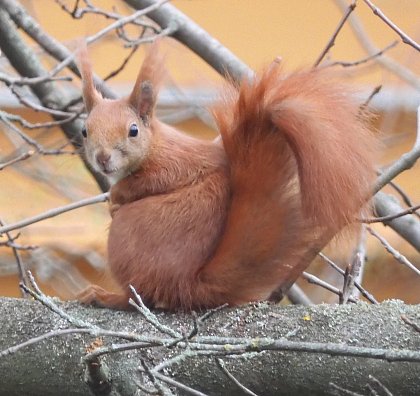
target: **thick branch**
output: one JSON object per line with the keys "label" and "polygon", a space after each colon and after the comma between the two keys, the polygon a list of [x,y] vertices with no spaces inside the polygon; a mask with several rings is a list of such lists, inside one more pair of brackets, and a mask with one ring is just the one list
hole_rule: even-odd
{"label": "thick branch", "polygon": [[[418,251],[420,252],[420,221],[415,215],[407,215],[383,223],[387,225],[393,229],[407,241]],[[375,196],[375,211],[378,216],[386,216],[398,214],[403,211],[403,209],[394,197],[391,196],[380,191]]]}
{"label": "thick branch", "polygon": [[[105,360],[113,389],[121,395],[135,394],[136,383],[143,383],[145,378],[139,369],[141,358],[156,378],[164,376],[210,395],[226,394],[233,395],[241,394],[240,388],[228,378],[215,362],[215,356],[222,356],[227,370],[243,385],[257,394],[264,395],[298,394],[303,395],[327,394],[330,381],[355,391],[362,391],[370,375],[375,375],[393,394],[416,395],[420,392],[418,377],[420,363],[386,361],[386,356],[378,351],[385,350],[390,355],[419,356],[420,340],[416,331],[401,319],[402,313],[416,323],[419,319],[419,306],[406,306],[400,302],[390,302],[378,305],[357,304],[337,306],[323,305],[308,307],[282,307],[265,304],[251,305],[236,309],[224,309],[214,313],[204,321],[200,321],[197,334],[186,343],[183,338],[171,343],[171,337],[158,331],[152,324],[133,312],[122,312],[82,307],[74,302],[62,305],[67,314],[94,325],[84,330],[65,331],[70,325],[63,319],[36,302],[16,299],[1,299],[0,304],[0,316],[4,319],[0,336],[0,352],[51,331],[56,331],[0,356],[0,377],[2,381],[2,392],[9,395],[32,394],[51,395],[61,393],[65,382],[67,395],[84,395],[89,393],[88,386],[83,382],[87,354],[112,346]],[[194,326],[194,317],[190,315],[157,313],[156,319],[176,333],[187,334]],[[124,342],[135,341],[139,349],[126,348],[116,332],[104,332],[101,328],[123,332]],[[362,351],[361,356],[372,356],[377,358],[332,356],[346,351]],[[289,345],[301,345],[300,352],[293,352]],[[172,347],[161,346],[159,339]],[[277,340],[267,344],[266,339]],[[248,344],[244,351],[241,346]]]}

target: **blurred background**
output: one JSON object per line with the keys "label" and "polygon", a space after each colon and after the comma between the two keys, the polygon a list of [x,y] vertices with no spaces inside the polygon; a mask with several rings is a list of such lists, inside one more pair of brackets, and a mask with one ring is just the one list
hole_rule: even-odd
{"label": "blurred background", "polygon": [[[170,3],[187,15],[256,71],[279,56],[286,71],[313,65],[323,50],[343,15],[337,1],[329,0],[305,1],[267,0],[174,0]],[[351,67],[333,66],[343,71],[344,77],[360,91],[361,104],[379,84],[383,89],[369,102],[373,111],[372,126],[379,131],[384,146],[379,166],[387,166],[412,147],[416,136],[416,110],[420,103],[420,55],[415,49],[402,43],[398,36],[360,0],[354,12],[358,29],[357,35],[349,22],[342,29],[323,63],[361,61],[369,55],[367,49],[386,50],[384,55]],[[110,222],[107,204],[98,204],[66,213],[22,229],[17,244],[36,245],[37,249],[20,251],[25,265],[33,270],[45,292],[69,299],[90,282],[99,283],[109,288],[114,287],[105,269],[107,228]],[[55,207],[100,193],[99,188],[77,155],[37,155],[1,170],[0,217],[4,222],[11,223]],[[208,139],[218,136],[204,107],[211,104],[223,78],[187,48],[171,39],[166,39],[163,44],[170,76],[161,94],[159,112],[163,119],[194,135]],[[398,298],[410,303],[420,303],[420,281],[418,276],[395,260],[376,239],[367,236],[367,261],[363,284],[377,299]],[[73,50],[77,39],[94,33],[110,24],[110,20],[100,15],[88,14],[75,21],[62,7],[74,8],[75,1],[26,1],[20,2],[48,33]],[[89,50],[96,73],[102,77],[117,69],[130,51],[115,34],[109,34],[101,41],[92,45]],[[420,4],[418,0],[376,0],[375,4],[402,29],[414,39],[420,39]],[[0,245],[0,295],[19,296],[17,269],[12,249]],[[140,48],[108,85],[120,95],[127,94],[131,88],[142,61],[144,49]],[[0,109],[21,116],[33,123],[49,121],[49,116],[23,107],[6,86],[0,83]],[[420,266],[419,252],[387,226],[374,225],[375,229],[415,265]],[[22,140],[0,122],[0,164],[17,154],[22,144]],[[396,180],[415,204],[420,202],[420,167],[418,163],[414,168],[398,176]],[[30,136],[49,148],[61,147],[67,142],[60,128],[42,128],[29,131]],[[343,268],[347,265],[356,241],[341,240],[326,249],[327,255]],[[340,288],[343,280],[323,262],[318,260],[307,270]],[[315,302],[336,302],[338,297],[300,279],[299,284]],[[92,1],[97,7],[127,15],[133,11],[122,1]],[[385,56],[415,76],[411,80],[400,73],[395,74],[383,60]],[[0,71],[14,74],[13,70],[2,55]],[[56,63],[44,56],[45,66],[50,70]],[[401,201],[395,191],[387,187],[384,191],[391,193]],[[134,33],[136,27],[127,27],[127,34]],[[36,44],[23,35],[30,46]],[[65,71],[61,75],[71,75]]]}

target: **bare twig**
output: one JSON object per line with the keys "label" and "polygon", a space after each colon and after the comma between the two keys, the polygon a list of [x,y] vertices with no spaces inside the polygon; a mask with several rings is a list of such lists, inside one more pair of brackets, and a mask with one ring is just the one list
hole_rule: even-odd
{"label": "bare twig", "polygon": [[[353,346],[342,344],[315,342],[291,341],[283,339],[259,338],[247,339],[249,338],[230,338],[214,336],[203,336],[189,342],[188,346],[191,348],[191,352],[195,352],[197,356],[202,354],[206,355],[221,356],[240,355],[251,352],[276,351],[288,351],[326,354],[332,356],[339,356],[360,357],[384,360],[391,362],[396,361],[420,362],[420,351],[399,349],[397,350]],[[108,351],[103,350],[101,354],[123,351],[133,350],[146,347],[144,343],[133,342],[118,345],[114,344],[108,347]],[[181,348],[186,346],[185,341],[178,344]],[[166,343],[167,339],[160,340]],[[92,354],[99,350],[99,348],[92,353]]]}
{"label": "bare twig", "polygon": [[406,316],[405,315],[401,315],[401,319],[406,323],[412,327],[415,330],[420,333],[420,325],[417,324],[410,319]]}
{"label": "bare twig", "polygon": [[346,12],[345,13],[333,34],[329,40],[326,46],[315,62],[313,66],[313,67],[317,67],[326,55],[330,49],[334,46],[336,38],[347,20],[356,7],[356,1],[355,1],[349,5]]}
{"label": "bare twig", "polygon": [[378,85],[373,89],[371,93],[365,101],[361,104],[360,108],[360,112],[362,112],[366,109],[373,98],[381,91],[382,87],[382,85]]}
{"label": "bare twig", "polygon": [[49,114],[53,116],[60,117],[68,118],[73,116],[75,115],[74,113],[66,112],[63,111],[50,108],[40,105],[29,100],[24,97],[12,86],[9,87],[9,88],[19,101],[21,103],[25,106],[34,110],[37,111]]}
{"label": "bare twig", "polygon": [[129,285],[130,289],[134,296],[136,300],[136,302],[130,298],[129,304],[136,308],[138,312],[140,312],[146,320],[154,326],[157,330],[174,338],[179,338],[183,335],[174,331],[170,328],[161,324],[157,318],[147,307],[143,302],[140,296],[132,285]]}
{"label": "bare twig", "polygon": [[60,120],[46,122],[34,123],[29,122],[25,119],[19,115],[2,112],[6,118],[7,118],[11,121],[17,122],[27,129],[52,128],[50,127],[60,126],[64,124],[68,123],[80,116],[80,113],[75,113],[71,115],[67,118]]}
{"label": "bare twig", "polygon": [[[15,118],[10,116],[10,115],[0,110],[0,121],[7,125],[10,129],[29,145],[33,147],[35,151],[41,154],[46,155],[72,154],[76,153],[73,151],[64,151],[60,149],[53,149],[49,150],[45,149],[42,145],[35,140],[30,137],[20,129],[9,120]],[[20,158],[19,160],[26,159],[24,158]],[[68,118],[65,122],[69,122]],[[74,119],[76,117],[70,117]],[[13,161],[16,162],[18,161]]]}
{"label": "bare twig", "polygon": [[363,396],[362,394],[348,390],[337,385],[333,383],[329,383],[329,385],[334,392],[333,393],[334,395],[345,396]]}
{"label": "bare twig", "polygon": [[[417,75],[407,68],[390,58],[384,55],[374,58],[375,62],[376,62],[396,75],[418,89],[420,89],[420,80]],[[373,55],[380,51],[371,40],[359,19],[354,12],[349,18],[348,22],[354,33],[357,39],[368,54]],[[346,0],[335,0],[340,9],[344,12],[347,8],[348,4]]]}
{"label": "bare twig", "polygon": [[392,43],[375,53],[363,58],[356,61],[335,61],[327,65],[328,66],[334,66],[338,65],[344,67],[352,67],[361,65],[375,59],[375,58],[379,57],[389,50],[395,47],[400,42],[396,41],[392,42]]}
{"label": "bare twig", "polygon": [[370,227],[368,226],[367,228],[368,232],[380,241],[380,242],[384,247],[396,260],[410,269],[420,276],[420,270],[413,265],[408,259],[389,244],[385,238],[380,235]]}
{"label": "bare twig", "polygon": [[[97,41],[106,35],[110,32],[132,22],[142,16],[146,15],[151,12],[157,9],[170,0],[160,0],[151,5],[128,16],[120,18],[105,28],[90,36],[86,37],[86,43],[91,44],[96,41]],[[58,64],[50,71],[50,75],[55,75],[74,61],[75,54],[73,53],[66,58]]]}
{"label": "bare twig", "polygon": [[46,307],[52,311],[56,313],[61,317],[77,327],[84,328],[95,328],[97,327],[85,321],[78,319],[74,318],[69,315],[55,304],[52,299],[43,294],[39,288],[31,272],[27,270],[27,277],[32,288],[33,289],[29,288],[26,284],[20,284],[20,286],[25,292],[29,294],[35,299],[40,302]]}
{"label": "bare twig", "polygon": [[169,26],[163,29],[158,33],[152,36],[142,37],[139,38],[126,43],[125,46],[127,48],[139,46],[139,45],[152,42],[159,38],[163,37],[170,36],[174,33],[175,33],[178,28],[178,25],[174,22],[172,22]]}
{"label": "bare twig", "polygon": [[[393,181],[392,181],[388,183],[401,197],[405,204],[409,207],[415,206],[411,199],[405,191],[397,184]],[[419,218],[420,218],[420,214],[416,213],[412,213]]]}
{"label": "bare twig", "polygon": [[169,395],[173,396],[173,393],[168,389],[156,380],[156,378],[154,374],[144,359],[140,358],[140,360],[142,367],[141,371],[145,372],[149,379],[152,383],[156,390],[156,394],[163,396],[169,396]]}
{"label": "bare twig", "polygon": [[[79,0],[77,0],[73,9],[69,9],[65,3],[61,0],[55,0],[56,3],[60,5],[63,10],[69,14],[75,19],[80,19],[86,14],[93,14],[100,15],[108,19],[119,20],[124,16],[115,12],[109,12],[102,9],[94,6],[90,1],[85,1],[86,7],[83,8],[79,7]],[[131,24],[141,27],[153,30],[158,33],[157,27],[145,20],[134,20]]]}
{"label": "bare twig", "polygon": [[[314,275],[306,272],[303,272],[301,275],[302,278],[306,279],[309,283],[317,285],[337,295],[341,298],[342,293],[339,289],[332,285],[320,279]],[[351,297],[349,297],[348,301],[355,303],[357,301]]]}
{"label": "bare twig", "polygon": [[22,250],[28,251],[29,250],[34,250],[39,248],[39,246],[35,245],[21,245],[13,242],[7,241],[5,242],[0,242],[0,246],[4,246],[8,247],[13,248],[19,251]]}
{"label": "bare twig", "polygon": [[35,140],[28,136],[11,122],[9,120],[5,115],[4,111],[0,111],[0,121],[4,123],[6,125],[24,141],[29,145],[33,147],[37,152],[43,152],[45,151],[44,147]]}
{"label": "bare twig", "polygon": [[0,235],[7,232],[14,230],[23,228],[27,226],[35,223],[58,215],[81,207],[98,203],[107,201],[109,197],[109,193],[104,193],[93,197],[88,198],[57,208],[53,209],[27,219],[20,221],[16,223],[5,226],[0,227]]}
{"label": "bare twig", "polygon": [[[71,51],[59,41],[49,35],[40,25],[20,4],[13,0],[2,0],[2,6],[9,14],[17,26],[18,26],[36,42],[49,54],[57,60],[61,61],[72,55]],[[98,76],[94,75],[94,81],[97,88],[105,97],[113,99],[117,97],[115,94]],[[80,73],[74,61],[69,65],[69,69],[78,76],[80,77]],[[45,69],[43,76],[52,76]],[[24,75],[21,71],[20,74]]]}
{"label": "bare twig", "polygon": [[[367,300],[374,304],[378,304],[379,302],[375,299],[371,293],[370,293],[359,284],[359,282],[355,281],[354,283],[356,287]],[[318,255],[335,270],[344,276],[344,272],[345,271],[340,268],[330,259],[321,252]]]}
{"label": "bare twig", "polygon": [[[420,221],[418,217],[414,215],[406,215],[389,221],[385,224],[395,231],[418,251],[420,252]],[[380,191],[374,195],[374,205],[377,216],[387,216],[400,213],[405,210],[394,197],[381,191]]]}
{"label": "bare twig", "polygon": [[[26,271],[26,269],[23,263],[22,259],[18,250],[16,247],[12,246],[13,255],[14,255],[17,265],[19,275],[19,279],[22,284],[26,285],[27,283],[25,275]],[[9,242],[13,242],[14,240],[12,236],[11,236],[9,232],[5,232],[7,238]],[[5,226],[4,222],[0,219],[0,226]],[[24,298],[26,295],[24,292],[23,294]]]}
{"label": "bare twig", "polygon": [[0,170],[4,170],[3,169],[16,163],[27,159],[31,157],[35,152],[34,150],[30,150],[26,152],[21,154],[18,156],[10,160],[3,163],[0,163]]}
{"label": "bare twig", "polygon": [[129,61],[136,52],[138,48],[138,46],[134,46],[128,55],[123,61],[119,67],[111,72],[105,77],[104,76],[104,81],[107,81],[112,78],[119,74],[125,67],[128,63]]}
{"label": "bare twig", "polygon": [[227,369],[223,360],[216,357],[216,361],[217,365],[220,369],[226,376],[229,379],[240,389],[242,390],[244,394],[252,396],[257,396],[257,395],[246,387],[235,378]]}
{"label": "bare twig", "polygon": [[364,218],[358,219],[363,223],[369,224],[381,222],[386,222],[406,215],[413,214],[417,214],[416,211],[420,209],[420,205],[415,205],[399,213],[392,215],[385,216],[373,218]]}
{"label": "bare twig", "polygon": [[8,85],[21,86],[31,86],[50,81],[70,81],[73,79],[69,76],[48,76],[50,75],[35,77],[13,77],[8,75],[4,73],[0,73],[0,80]]}
{"label": "bare twig", "polygon": [[352,284],[350,294],[353,298],[358,299],[360,295],[360,290],[357,288],[356,283],[361,284],[363,279],[364,270],[366,261],[366,229],[365,225],[361,225],[360,233],[358,242],[353,255],[351,262]]}
{"label": "bare twig", "polygon": [[351,264],[347,264],[344,274],[343,281],[343,286],[342,291],[339,296],[339,303],[341,304],[345,304],[349,301],[350,293],[354,284],[354,283]]}
{"label": "bare twig", "polygon": [[371,383],[372,383],[381,389],[381,390],[385,395],[386,396],[393,396],[393,395],[378,379],[371,375],[369,375],[369,379]]}
{"label": "bare twig", "polygon": [[82,328],[72,328],[68,329],[64,329],[54,330],[36,337],[30,339],[26,341],[8,348],[0,352],[0,358],[13,354],[17,352],[21,349],[51,338],[71,334],[85,333],[92,334],[92,329]]}
{"label": "bare twig", "polygon": [[417,110],[417,131],[415,143],[410,151],[404,154],[395,162],[385,170],[381,174],[376,181],[375,188],[374,192],[378,192],[381,189],[390,181],[403,171],[411,168],[416,162],[420,156],[420,105]]}
{"label": "bare twig", "polygon": [[153,375],[159,380],[164,382],[181,390],[185,393],[195,396],[207,396],[207,395],[203,393],[185,385],[167,376],[155,371],[153,371]]}
{"label": "bare twig", "polygon": [[415,40],[410,37],[401,29],[394,23],[377,7],[369,0],[363,0],[371,9],[375,15],[376,15],[381,19],[393,30],[400,36],[403,42],[411,46],[417,50],[418,51],[420,51],[420,46]]}

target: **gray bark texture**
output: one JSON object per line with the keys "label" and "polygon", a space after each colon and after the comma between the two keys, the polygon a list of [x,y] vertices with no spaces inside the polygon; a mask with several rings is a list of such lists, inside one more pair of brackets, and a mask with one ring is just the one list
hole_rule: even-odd
{"label": "gray bark texture", "polygon": [[[377,305],[370,305],[363,303],[343,305],[293,306],[277,306],[264,303],[252,304],[238,308],[226,308],[214,313],[199,326],[198,333],[187,343],[180,343],[170,348],[161,346],[109,354],[99,359],[107,368],[111,387],[101,394],[131,395],[146,394],[135,385],[147,382],[147,375],[141,372],[141,359],[152,369],[164,361],[206,342],[211,336],[232,341],[223,345],[219,353],[187,357],[159,372],[164,375],[209,395],[240,395],[244,392],[225,375],[216,364],[215,356],[222,358],[227,369],[242,384],[258,395],[311,395],[334,394],[330,382],[359,394],[365,394],[369,376],[374,376],[394,395],[420,395],[420,332],[400,318],[404,315],[417,325],[420,321],[420,306],[408,306],[399,301],[390,301]],[[73,334],[51,337],[12,353],[3,353],[6,349],[52,330],[65,329],[74,326],[36,301],[2,298],[0,302],[1,329],[0,334],[0,395],[87,395],[92,393],[85,381],[85,365],[82,358],[97,347],[128,342],[116,337],[100,337],[96,334]],[[56,301],[57,305],[74,318],[108,330],[129,332],[143,337],[168,338],[168,334],[162,334],[137,312],[123,312],[87,307],[72,302],[62,303]],[[280,341],[322,343],[331,346],[347,346],[351,349],[363,347],[388,350],[392,354],[405,353],[405,361],[387,361],[380,352],[376,358],[335,356],[331,353],[314,353],[278,350],[275,343],[264,344],[263,340],[268,338]],[[189,333],[193,327],[194,315],[155,312],[158,321],[179,333]],[[235,347],[235,340],[246,339],[251,341],[245,353],[229,355]],[[174,394],[187,394],[177,388],[169,386]]]}

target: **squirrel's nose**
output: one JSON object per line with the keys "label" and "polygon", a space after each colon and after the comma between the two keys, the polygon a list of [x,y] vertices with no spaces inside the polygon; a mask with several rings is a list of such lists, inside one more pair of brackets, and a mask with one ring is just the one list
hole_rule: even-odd
{"label": "squirrel's nose", "polygon": [[105,168],[111,157],[111,154],[107,152],[103,151],[101,151],[96,154],[96,160],[99,165],[104,168]]}

